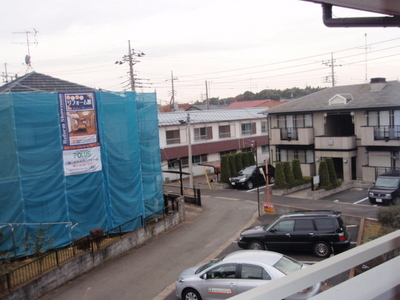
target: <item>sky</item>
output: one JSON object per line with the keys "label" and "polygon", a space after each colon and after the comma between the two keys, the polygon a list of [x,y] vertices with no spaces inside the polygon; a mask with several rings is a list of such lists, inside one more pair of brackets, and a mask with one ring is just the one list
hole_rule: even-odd
{"label": "sky", "polygon": [[[334,76],[336,86],[365,83],[374,77],[384,77],[388,80],[398,80],[400,67],[400,28],[326,28],[322,20],[322,7],[318,4],[297,0],[202,0],[144,0],[84,1],[16,0],[12,1],[0,0],[6,8],[0,11],[0,72],[4,84],[6,70],[9,76],[22,76],[28,72],[34,71],[91,87],[114,91],[130,90],[128,62],[115,64],[129,54],[129,40],[134,54],[144,53],[142,57],[135,56],[134,72],[137,92],[156,92],[158,101],[163,106],[171,101],[173,83],[175,100],[179,103],[191,103],[211,97],[225,98],[234,97],[247,91],[257,93],[265,89],[283,89],[313,87],[330,87]],[[334,8],[334,17],[372,16],[368,12]],[[31,57],[31,67],[25,64],[25,56],[29,53]]]}

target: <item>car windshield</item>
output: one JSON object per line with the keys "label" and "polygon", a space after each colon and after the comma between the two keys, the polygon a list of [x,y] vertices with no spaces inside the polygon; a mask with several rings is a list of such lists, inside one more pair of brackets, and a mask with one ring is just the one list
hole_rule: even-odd
{"label": "car windshield", "polygon": [[195,274],[197,274],[210,267],[220,262],[223,259],[215,259],[217,260],[213,260],[199,267],[195,272]]}
{"label": "car windshield", "polygon": [[399,184],[399,179],[397,178],[390,178],[378,177],[376,181],[375,185],[380,187],[397,188]]}
{"label": "car windshield", "polygon": [[238,174],[239,175],[248,175],[252,174],[255,168],[254,166],[249,166],[251,167],[246,167],[246,168],[239,171]]}
{"label": "car windshield", "polygon": [[286,256],[284,256],[273,266],[277,269],[286,275],[302,269],[303,265],[303,264]]}

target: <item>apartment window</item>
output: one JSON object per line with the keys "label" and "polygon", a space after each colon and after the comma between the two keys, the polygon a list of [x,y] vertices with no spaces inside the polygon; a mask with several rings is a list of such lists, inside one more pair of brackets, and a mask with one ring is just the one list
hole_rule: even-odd
{"label": "apartment window", "polygon": [[282,115],[278,116],[278,128],[304,128],[311,127],[313,126],[312,121],[312,114],[296,114],[294,115]]}
{"label": "apartment window", "polygon": [[203,127],[201,128],[194,128],[194,139],[195,141],[200,140],[210,140],[213,138],[212,131],[212,127]]}
{"label": "apartment window", "polygon": [[219,138],[221,139],[226,138],[230,138],[231,136],[230,125],[223,125],[219,126]]}
{"label": "apartment window", "polygon": [[174,144],[179,144],[180,142],[180,131],[178,130],[167,130],[166,133],[166,139],[167,145]]}
{"label": "apartment window", "polygon": [[200,155],[196,155],[192,157],[192,160],[193,164],[199,164],[204,163],[208,161],[208,156],[207,154],[204,154]]}
{"label": "apartment window", "polygon": [[314,161],[314,155],[313,150],[295,149],[282,149],[278,148],[276,153],[277,157],[277,161],[283,162],[287,161],[292,162],[294,158],[295,159],[299,159],[301,164],[302,163],[313,163]]}
{"label": "apartment window", "polygon": [[367,117],[368,115],[368,126],[374,127],[374,138],[377,140],[381,140],[400,139],[400,110],[383,110],[381,111],[369,111]]}
{"label": "apartment window", "polygon": [[261,146],[261,151],[263,154],[268,153],[269,153],[269,146],[265,145]]}
{"label": "apartment window", "polygon": [[254,123],[243,123],[245,124],[241,124],[241,131],[242,135],[247,135],[256,134],[256,124]]}
{"label": "apartment window", "polygon": [[187,167],[188,165],[188,157],[182,157],[184,158],[176,159],[171,159],[167,161],[168,163],[168,169],[178,169],[179,171],[179,161],[180,159],[182,166],[180,167]]}
{"label": "apartment window", "polygon": [[262,121],[261,124],[261,131],[262,133],[266,133],[267,131],[267,121]]}
{"label": "apartment window", "polygon": [[220,152],[220,157],[221,157],[225,155],[236,154],[236,150],[227,150],[229,151],[224,151]]}

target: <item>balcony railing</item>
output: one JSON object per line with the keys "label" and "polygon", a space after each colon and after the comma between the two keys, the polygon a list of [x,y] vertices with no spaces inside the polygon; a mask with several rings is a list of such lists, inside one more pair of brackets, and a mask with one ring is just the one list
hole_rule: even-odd
{"label": "balcony railing", "polygon": [[298,128],[293,127],[289,127],[287,128],[282,128],[280,129],[281,135],[281,140],[289,140],[287,141],[294,140],[298,140]]}
{"label": "balcony railing", "polygon": [[166,140],[167,144],[167,145],[174,144],[180,144],[180,138],[170,138],[172,139],[168,139]]}
{"label": "balcony railing", "polygon": [[[232,300],[245,300],[284,299],[301,291],[319,282],[326,280],[357,266],[359,266],[370,260],[394,251],[394,253],[398,252],[400,248],[400,230],[396,231],[327,259],[299,271],[292,273],[287,276],[230,298]],[[400,279],[400,273],[397,268],[400,264],[400,256],[396,256],[383,263],[319,294],[311,298],[317,300],[356,299],[399,299],[400,293],[399,287]]]}
{"label": "balcony railing", "polygon": [[374,126],[374,136],[375,140],[396,140],[400,139],[400,125],[395,125],[393,126]]}
{"label": "balcony railing", "polygon": [[225,132],[223,133],[219,133],[219,138],[221,139],[226,138],[230,138],[231,137],[231,133],[229,132]]}

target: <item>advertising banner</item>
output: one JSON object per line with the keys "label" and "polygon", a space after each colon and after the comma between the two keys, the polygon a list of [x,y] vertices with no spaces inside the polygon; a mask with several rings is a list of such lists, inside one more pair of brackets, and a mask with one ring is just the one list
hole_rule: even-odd
{"label": "advertising banner", "polygon": [[64,168],[65,176],[99,171],[102,169],[101,160],[100,144],[97,127],[96,108],[96,103],[95,92],[64,92],[58,94],[59,110],[63,148]]}

